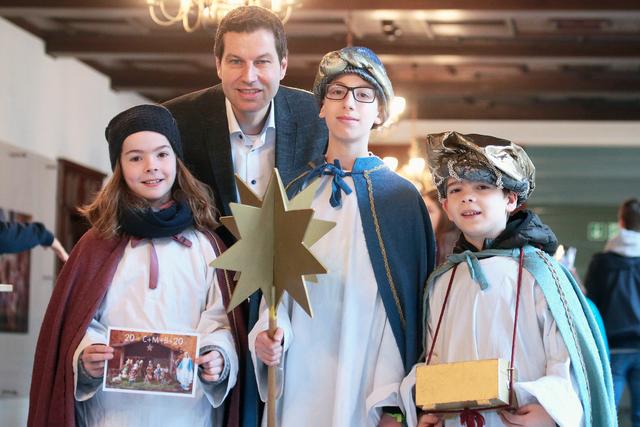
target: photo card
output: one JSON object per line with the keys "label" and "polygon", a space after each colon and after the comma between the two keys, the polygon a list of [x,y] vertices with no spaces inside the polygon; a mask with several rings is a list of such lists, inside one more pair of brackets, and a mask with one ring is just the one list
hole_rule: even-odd
{"label": "photo card", "polygon": [[147,331],[124,328],[110,328],[108,332],[108,345],[114,348],[114,358],[106,362],[103,384],[103,390],[117,392],[194,397],[197,381],[195,360],[198,356],[199,346],[199,335],[195,333],[180,333],[161,331]]}

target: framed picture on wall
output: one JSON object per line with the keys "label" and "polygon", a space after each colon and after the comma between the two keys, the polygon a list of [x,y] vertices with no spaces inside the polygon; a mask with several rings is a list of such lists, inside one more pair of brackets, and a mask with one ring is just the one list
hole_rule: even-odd
{"label": "framed picture on wall", "polygon": [[[13,285],[13,292],[0,292],[0,332],[24,333],[28,333],[29,306],[30,268],[30,251],[26,251],[12,254],[0,254],[0,283]],[[0,221],[19,222],[30,222],[33,217],[29,214],[17,212],[2,208],[0,208]]]}

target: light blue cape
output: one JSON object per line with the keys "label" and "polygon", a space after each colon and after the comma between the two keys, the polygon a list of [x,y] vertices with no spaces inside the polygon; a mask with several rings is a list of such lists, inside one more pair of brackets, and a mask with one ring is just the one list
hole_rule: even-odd
{"label": "light blue cape", "polygon": [[[586,427],[614,427],[618,425],[608,356],[604,342],[595,319],[582,292],[569,271],[544,252],[527,244],[524,248],[524,261],[523,268],[531,274],[542,290],[557,327],[569,352],[572,370],[579,390],[579,394],[584,410]],[[467,263],[472,278],[484,290],[488,285],[481,268],[478,259],[496,256],[510,257],[518,260],[521,249],[490,249],[477,252],[467,251],[449,256],[448,260],[437,269],[429,278],[428,287],[433,286],[439,277],[461,262]],[[424,303],[424,325],[428,316],[428,292],[426,292]]]}

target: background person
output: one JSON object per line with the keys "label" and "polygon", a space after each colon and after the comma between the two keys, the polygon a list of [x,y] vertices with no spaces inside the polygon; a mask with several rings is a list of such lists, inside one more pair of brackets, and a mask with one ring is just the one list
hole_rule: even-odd
{"label": "background person", "polygon": [[595,254],[592,258],[585,277],[585,284],[588,296],[593,300],[602,315],[609,344],[616,405],[620,402],[625,386],[629,387],[631,398],[631,419],[634,427],[640,426],[640,199],[631,197],[620,205],[618,213],[619,233],[608,241],[603,252]]}
{"label": "background person", "polygon": [[68,258],[68,254],[59,241],[43,224],[38,222],[26,223],[0,222],[0,254],[5,253],[16,253],[31,249],[38,245],[51,248],[56,256],[64,263]]}

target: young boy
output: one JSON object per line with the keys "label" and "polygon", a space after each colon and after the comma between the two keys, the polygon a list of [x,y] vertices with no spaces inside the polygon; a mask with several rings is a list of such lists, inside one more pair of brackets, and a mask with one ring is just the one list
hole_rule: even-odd
{"label": "young boy", "polygon": [[[418,421],[421,427],[432,426],[483,425],[488,426],[615,426],[617,422],[612,398],[611,377],[601,336],[583,297],[569,274],[551,257],[558,245],[554,234],[535,214],[527,210],[516,211],[529,197],[535,187],[535,169],[525,152],[517,145],[494,137],[447,132],[428,136],[429,165],[442,204],[449,218],[458,226],[462,233],[452,256],[430,277],[426,305],[427,333],[426,354],[432,353],[429,364],[501,358],[510,361],[513,353],[515,373],[510,401],[511,409],[478,411],[461,408],[460,414],[423,414]],[[402,385],[404,397],[415,381],[411,374]],[[516,303],[520,311],[516,318]],[[409,425],[415,425],[415,420],[409,420]]]}
{"label": "young boy", "polygon": [[312,318],[285,296],[278,312],[279,328],[273,339],[267,335],[268,317],[265,309],[249,337],[249,346],[253,356],[261,394],[264,401],[266,394],[266,365],[282,365],[284,378],[279,401],[279,426],[359,426],[398,425],[402,417],[398,392],[400,382],[421,355],[421,298],[426,280],[434,265],[434,241],[427,211],[418,192],[412,184],[395,174],[378,158],[368,152],[369,132],[387,119],[393,92],[382,63],[371,50],[359,47],[347,47],[324,56],[315,80],[314,91],[321,105],[320,116],[325,119],[329,130],[329,140],[325,158],[317,159],[318,167],[306,169],[288,188],[292,194],[314,179],[322,180],[311,205],[317,218],[335,222],[336,226],[310,249],[327,269],[329,274],[318,276],[318,283],[308,285],[308,291],[314,314]]}

